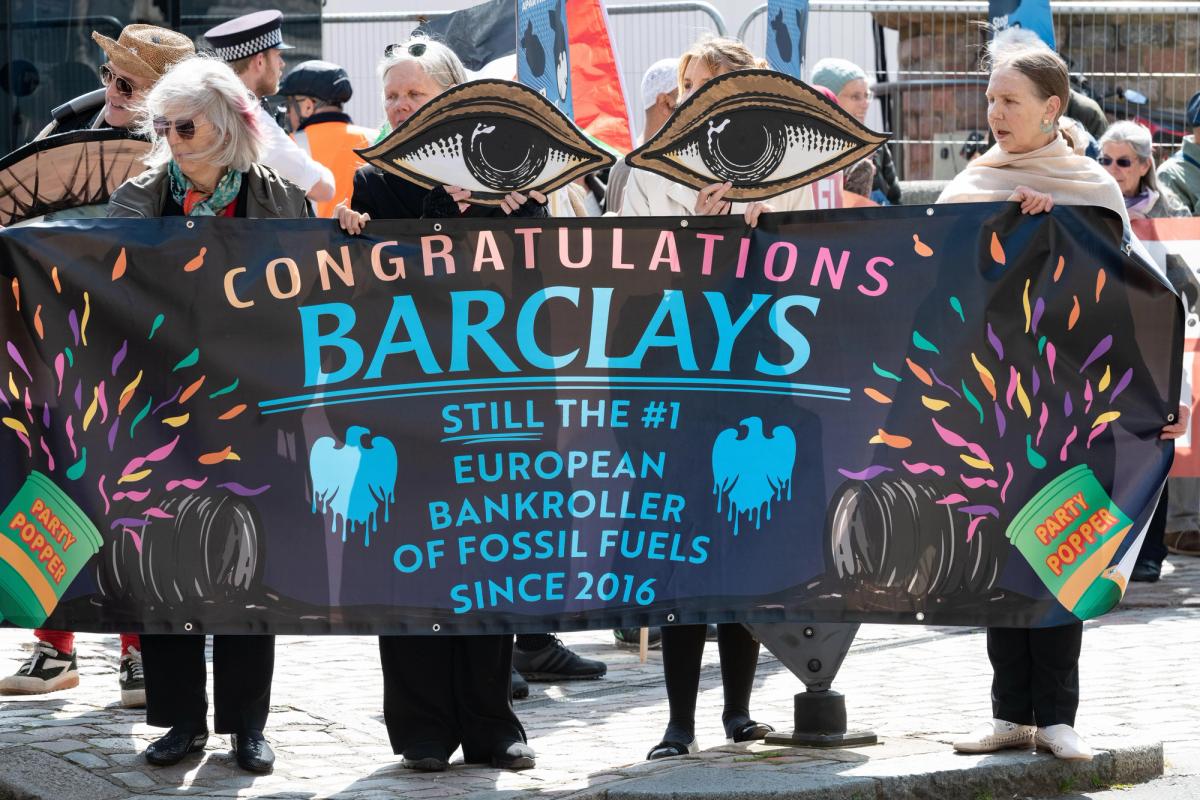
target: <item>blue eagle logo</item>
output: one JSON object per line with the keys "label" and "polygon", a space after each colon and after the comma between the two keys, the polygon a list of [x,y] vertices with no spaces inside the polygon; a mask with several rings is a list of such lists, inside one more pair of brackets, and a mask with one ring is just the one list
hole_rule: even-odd
{"label": "blue eagle logo", "polygon": [[352,426],[346,430],[344,446],[331,437],[325,435],[316,441],[309,455],[309,469],[312,482],[312,512],[332,515],[331,532],[340,532],[344,543],[348,531],[355,532],[359,525],[364,527],[364,546],[369,546],[371,532],[377,530],[379,507],[383,506],[384,522],[388,522],[390,505],[395,502],[395,486],[397,475],[397,452],[391,441],[382,436],[375,436],[366,441],[371,432],[366,427]]}
{"label": "blue eagle logo", "polygon": [[717,511],[721,512],[727,502],[727,521],[734,522],[734,536],[738,534],[741,514],[752,517],[756,528],[760,530],[764,509],[767,519],[771,520],[771,503],[785,499],[791,501],[792,477],[796,455],[796,441],[793,432],[786,426],[776,426],[769,436],[764,435],[763,421],[758,417],[749,417],[738,422],[747,434],[740,437],[740,429],[732,428],[722,430],[717,436],[712,447],[713,492],[717,497]]}

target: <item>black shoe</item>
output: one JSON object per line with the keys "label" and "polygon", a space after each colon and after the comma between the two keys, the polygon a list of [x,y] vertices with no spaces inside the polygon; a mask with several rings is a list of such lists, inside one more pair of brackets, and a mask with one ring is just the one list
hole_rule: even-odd
{"label": "black shoe", "polygon": [[607,665],[601,661],[583,658],[564,646],[556,636],[550,636],[550,643],[540,649],[526,652],[519,647],[514,647],[513,658],[513,666],[528,681],[554,682],[563,680],[594,679],[604,676],[607,671]]}
{"label": "black shoe", "polygon": [[1157,582],[1160,578],[1161,564],[1157,562],[1145,560],[1137,560],[1131,573],[1130,580],[1137,582],[1146,582],[1150,583]]}
{"label": "black shoe", "polygon": [[260,773],[268,773],[272,771],[275,757],[272,749],[259,731],[249,731],[242,734],[231,734],[231,743],[237,764],[243,769],[249,772]]}
{"label": "black shoe", "polygon": [[502,749],[498,749],[492,758],[491,762],[493,767],[501,769],[514,770],[523,770],[535,767],[535,753],[531,747],[521,742],[513,742]]}
{"label": "black shoe", "polygon": [[[640,648],[640,628],[619,628],[613,630],[614,635],[617,645],[621,647]],[[662,638],[661,627],[648,627],[648,648],[655,649],[660,647]]]}
{"label": "black shoe", "polygon": [[511,674],[511,697],[515,700],[528,698],[530,692],[530,688],[528,683],[519,671],[514,668]]}
{"label": "black shoe", "polygon": [[208,736],[207,730],[196,731],[189,729],[173,727],[163,736],[151,743],[144,753],[145,759],[151,764],[158,766],[170,766],[178,763],[188,754],[203,750],[206,744]]}
{"label": "black shoe", "polygon": [[449,755],[442,751],[436,751],[430,747],[418,746],[405,751],[402,755],[401,766],[408,769],[425,772],[439,772],[447,770],[449,766]]}

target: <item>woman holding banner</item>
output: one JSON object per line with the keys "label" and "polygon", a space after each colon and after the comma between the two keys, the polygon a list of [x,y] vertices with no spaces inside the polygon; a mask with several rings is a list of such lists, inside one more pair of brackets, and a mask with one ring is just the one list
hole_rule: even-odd
{"label": "woman holding banner", "polygon": [[[148,161],[151,168],[114,191],[108,206],[109,217],[215,216],[249,218],[292,218],[309,216],[304,192],[258,162],[264,146],[255,118],[255,105],[231,67],[215,59],[193,57],[173,66],[146,97],[142,124],[153,145]],[[167,767],[204,748],[208,735],[204,635],[142,635],[148,725],[170,729],[145,750],[149,763]],[[268,714],[274,661],[274,635],[214,635],[213,640],[215,731],[230,734],[237,764],[249,772],[270,772],[275,756],[262,735]]]}
{"label": "woman holding banner", "polygon": [[[535,754],[512,707],[510,679],[512,672],[514,645],[512,634],[467,636],[379,636],[379,643],[384,682],[384,717],[393,751],[402,756],[403,767],[423,771],[444,771],[454,751],[462,745],[465,762],[515,770],[535,767]],[[509,194],[498,209],[470,203],[470,192],[450,186],[429,190],[368,164],[355,173],[351,206],[339,205],[335,214],[343,230],[358,235],[372,219],[448,218],[501,216],[546,217],[546,197],[537,192]],[[455,53],[440,43],[417,35],[405,43],[389,46],[379,67],[385,113],[393,131],[433,97],[468,80],[464,68]]]}
{"label": "woman holding banner", "polygon": [[[634,169],[629,172],[620,212],[620,216],[671,216],[743,214],[748,224],[755,227],[762,212],[809,210],[816,208],[812,187],[804,186],[773,198],[770,204],[760,202],[736,203],[723,199],[733,184],[717,182],[698,191],[667,178],[641,169]],[[766,60],[755,57],[740,41],[705,35],[680,57],[678,68],[679,104],[710,80],[726,73],[746,69],[767,68]]]}
{"label": "woman holding banner", "polygon": [[[698,191],[655,174],[636,169],[630,171],[620,216],[673,216],[743,214],[748,225],[755,226],[763,212],[814,209],[812,186],[806,185],[772,199],[770,203],[756,202],[744,204],[723,200],[731,183],[712,184]],[[670,717],[663,740],[647,754],[649,761],[696,752],[695,717],[702,657],[708,627],[703,624],[662,626],[662,654]],[[760,646],[745,626],[735,623],[717,625],[717,635],[724,695],[722,721],[728,741],[741,742],[762,739],[774,729],[752,719],[748,710]],[[765,67],[742,43],[731,39],[704,37],[681,56],[678,68],[679,100],[680,104],[711,79],[732,71]]]}
{"label": "woman holding banner", "polygon": [[[1120,215],[1127,237],[1130,229],[1125,200],[1116,182],[1095,160],[1076,154],[1059,125],[1070,95],[1067,66],[1057,54],[1040,43],[1015,43],[1002,33],[993,40],[989,53],[991,72],[987,93],[989,125],[997,144],[969,164],[940,195],[938,203],[1011,201],[1019,203],[1022,214],[1048,213],[1055,205],[1098,205]],[[967,753],[985,753],[1037,745],[1064,760],[1091,760],[1092,750],[1073,728],[1079,700],[1078,662],[1081,650],[1082,622],[1051,628],[987,628],[988,653],[994,672],[992,688],[993,721],[968,738],[953,743],[956,750]],[[1181,406],[1176,423],[1162,428],[1161,439],[1176,438],[1186,431],[1187,407]]]}

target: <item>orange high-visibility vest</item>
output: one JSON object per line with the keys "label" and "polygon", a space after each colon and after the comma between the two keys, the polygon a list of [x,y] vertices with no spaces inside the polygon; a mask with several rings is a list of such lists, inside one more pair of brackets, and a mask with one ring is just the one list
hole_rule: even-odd
{"label": "orange high-visibility vest", "polygon": [[309,153],[311,157],[331,170],[335,180],[335,195],[332,200],[315,204],[318,217],[333,217],[335,206],[344,201],[349,204],[353,188],[353,173],[365,163],[353,150],[368,147],[375,139],[377,132],[370,129],[352,124],[344,114],[320,113],[309,119],[335,117],[328,121],[315,121],[305,125],[293,137],[298,145]]}

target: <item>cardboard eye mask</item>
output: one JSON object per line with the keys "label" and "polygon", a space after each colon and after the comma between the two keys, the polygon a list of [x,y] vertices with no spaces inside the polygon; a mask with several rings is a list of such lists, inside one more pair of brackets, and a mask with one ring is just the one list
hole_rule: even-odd
{"label": "cardboard eye mask", "polygon": [[550,193],[585,174],[613,165],[614,158],[588,140],[572,121],[538,93],[519,83],[489,79],[474,81],[451,88],[427,103],[380,143],[356,152],[367,162],[428,189],[447,184],[472,191],[472,202],[497,206],[510,191]]}
{"label": "cardboard eye mask", "polygon": [[95,129],[58,134],[29,143],[0,160],[0,225],[9,226],[47,214],[85,206],[104,205],[113,191],[126,180],[139,174],[146,168],[142,160],[150,150],[149,142],[130,138],[125,130]]}
{"label": "cardboard eye mask", "polygon": [[867,129],[848,113],[804,83],[789,76],[769,70],[741,70],[716,77],[681,104],[660,131],[626,158],[631,166],[651,171],[697,190],[714,183],[732,182],[725,198],[737,201],[761,200],[787,192],[838,171],[869,155],[890,137]]}

